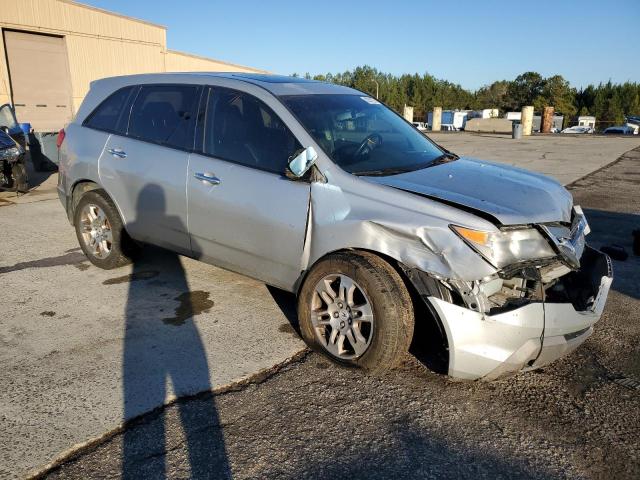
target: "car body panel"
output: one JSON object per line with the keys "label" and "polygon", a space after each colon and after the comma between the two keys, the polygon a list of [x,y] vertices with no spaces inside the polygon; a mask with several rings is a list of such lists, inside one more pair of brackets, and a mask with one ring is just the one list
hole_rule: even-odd
{"label": "car body panel", "polygon": [[[110,134],[101,131],[85,128],[78,124],[72,122],[65,127],[66,135],[65,140],[60,147],[59,155],[61,159],[59,167],[58,183],[57,187],[59,196],[65,198],[65,202],[70,201],[73,194],[73,190],[78,183],[88,181],[99,184],[100,180],[98,171],[99,159]],[[65,205],[70,221],[72,221],[73,210],[70,205]],[[118,202],[114,201],[118,207]]]}
{"label": "car body panel", "polygon": [[[301,261],[309,207],[310,183],[303,181],[292,181],[283,176],[247,167],[207,156],[191,154],[187,179],[188,220],[193,253],[196,258],[260,279],[268,283],[291,291],[301,272]],[[214,184],[194,178],[198,172],[218,178],[220,183]]]}
{"label": "car body panel", "polygon": [[[127,229],[132,238],[145,242],[155,243],[162,247],[175,249],[181,253],[191,255],[191,250],[187,225],[187,205],[185,189],[188,161],[188,153],[178,150],[113,134],[108,139],[99,161],[99,173],[100,183],[117,205]],[[109,151],[123,152],[127,157],[122,158]]]}
{"label": "car body panel", "polygon": [[477,229],[495,229],[490,223],[471,214],[443,204],[382,186],[377,186],[351,176],[351,181],[338,181],[327,173],[328,180],[324,182],[314,182],[311,186],[312,224],[309,241],[310,249],[309,266],[333,251],[353,248],[374,251],[395,259],[407,266],[418,268],[439,278],[477,279],[495,273],[495,269],[485,261],[477,261],[478,256],[462,242],[456,241],[454,232],[448,227],[451,221],[472,226]]}
{"label": "car body panel", "polygon": [[569,222],[571,217],[572,197],[562,185],[550,178],[513,167],[463,157],[457,160],[416,171],[391,176],[373,177],[365,177],[366,180],[387,185],[451,202],[487,213],[498,219],[502,225],[516,225],[553,222]]}
{"label": "car body panel", "polygon": [[[466,294],[479,291],[499,279],[501,273],[453,232],[451,224],[486,232],[497,232],[502,225],[571,224],[573,198],[556,180],[512,167],[463,158],[413,172],[383,177],[357,177],[338,167],[279,99],[278,95],[311,94],[365,94],[345,87],[318,82],[252,74],[180,73],[124,76],[94,82],[74,121],[67,128],[66,141],[62,144],[59,194],[71,216],[69,199],[77,181],[94,181],[112,197],[130,235],[253,277],[296,293],[313,265],[335,251],[359,249],[371,251],[427,275],[453,291]],[[317,159],[307,178],[296,180],[185,150],[163,147],[82,127],[82,123],[103,99],[125,85],[178,83],[226,87],[249,93],[265,103],[281,118],[302,146],[316,149]],[[492,314],[439,297],[421,295],[440,319],[450,345],[450,374],[457,377],[490,379],[549,362],[586,340],[604,305],[612,275],[602,274],[593,308],[577,312],[572,303],[531,302],[517,308]],[[152,196],[141,206],[137,199],[148,186],[158,187],[164,198],[161,209]],[[220,179],[218,184],[194,178],[197,173]],[[125,151],[126,159],[109,154],[111,148]],[[174,220],[159,221],[159,214]]]}

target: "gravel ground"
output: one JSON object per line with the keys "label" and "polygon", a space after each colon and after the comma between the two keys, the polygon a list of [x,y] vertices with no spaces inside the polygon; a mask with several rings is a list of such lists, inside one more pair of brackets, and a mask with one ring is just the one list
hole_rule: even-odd
{"label": "gravel ground", "polygon": [[[613,381],[621,377],[640,379],[640,257],[631,255],[625,262],[613,262],[616,276],[606,310],[593,335],[577,352],[543,369],[491,383],[454,381],[433,371],[415,356],[408,357],[402,367],[384,376],[368,376],[354,370],[338,368],[317,354],[310,354],[259,382],[217,395],[206,394],[181,401],[135,420],[127,429],[83,451],[46,475],[50,478],[189,478],[402,478],[640,478],[640,390],[624,387]],[[619,162],[572,185],[575,201],[585,207],[592,224],[591,242],[596,248],[613,241],[631,250],[631,229],[640,228],[640,150],[626,154]],[[283,295],[282,302],[292,319],[293,300]],[[295,335],[294,329],[284,324],[281,331]]]}

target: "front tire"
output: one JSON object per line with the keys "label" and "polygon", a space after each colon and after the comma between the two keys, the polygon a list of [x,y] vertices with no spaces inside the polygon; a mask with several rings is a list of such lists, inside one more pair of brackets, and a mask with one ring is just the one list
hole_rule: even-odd
{"label": "front tire", "polygon": [[306,278],[298,298],[298,313],[302,335],[307,344],[339,364],[360,367],[372,372],[386,371],[397,365],[408,352],[414,330],[414,311],[411,298],[400,275],[388,262],[368,252],[341,252],[330,256],[316,264]]}
{"label": "front tire", "polygon": [[80,199],[74,211],[74,223],[77,237],[81,248],[91,263],[102,269],[114,269],[130,263],[135,253],[135,245],[125,230],[120,216],[114,204],[103,190],[93,190],[84,194]]}
{"label": "front tire", "polygon": [[29,188],[27,172],[25,165],[21,162],[16,162],[12,167],[13,184],[16,190],[21,193],[25,193],[29,191]]}

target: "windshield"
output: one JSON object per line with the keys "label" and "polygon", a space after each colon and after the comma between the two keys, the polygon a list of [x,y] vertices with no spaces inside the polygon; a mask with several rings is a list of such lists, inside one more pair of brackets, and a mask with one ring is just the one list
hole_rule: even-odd
{"label": "windshield", "polygon": [[11,107],[9,104],[5,104],[0,107],[0,127],[8,127],[11,131],[17,127],[15,116]]}
{"label": "windshield", "polygon": [[392,111],[373,98],[362,95],[333,95],[320,94],[314,95],[284,96],[280,97],[315,140],[337,165],[348,172],[358,175],[389,175],[424,168],[441,158],[445,153],[412,126]]}

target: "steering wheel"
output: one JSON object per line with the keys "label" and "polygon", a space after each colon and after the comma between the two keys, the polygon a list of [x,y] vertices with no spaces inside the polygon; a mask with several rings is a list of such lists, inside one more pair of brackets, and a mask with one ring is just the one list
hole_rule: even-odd
{"label": "steering wheel", "polygon": [[376,133],[372,133],[365,138],[354,153],[353,156],[354,158],[362,155],[371,151],[376,148],[382,144],[382,138],[380,134]]}

